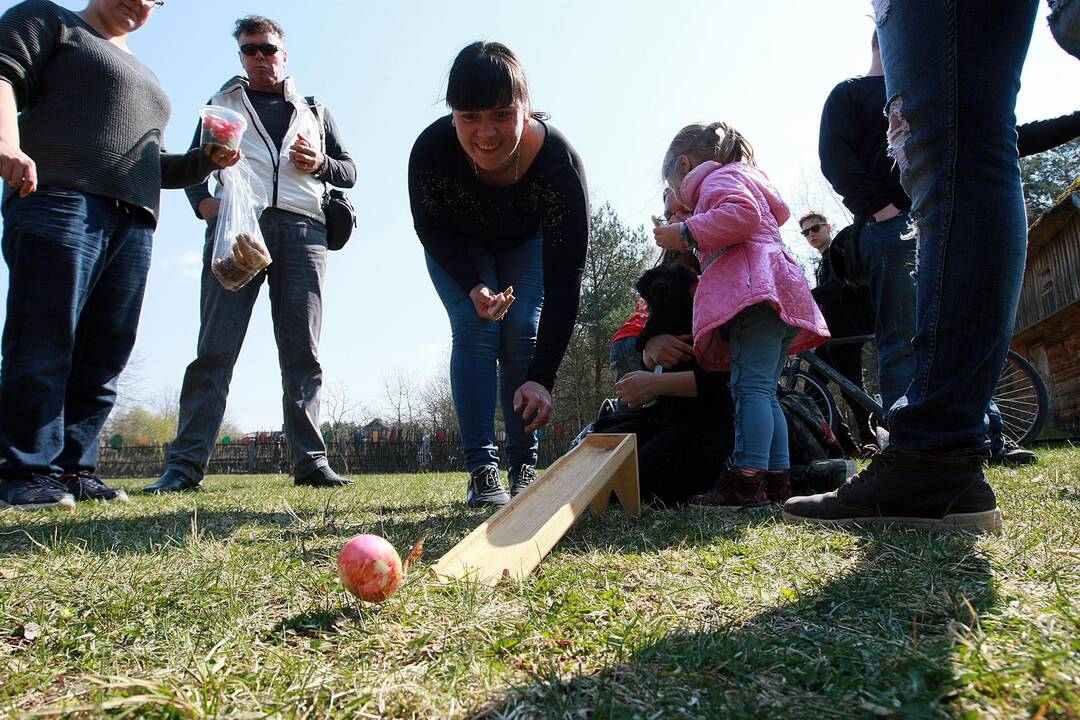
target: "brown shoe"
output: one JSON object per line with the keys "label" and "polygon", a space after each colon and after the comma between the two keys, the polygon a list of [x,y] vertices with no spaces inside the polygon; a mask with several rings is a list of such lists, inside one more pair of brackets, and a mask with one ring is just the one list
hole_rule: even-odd
{"label": "brown shoe", "polygon": [[782,504],[793,495],[790,483],[790,470],[781,470],[779,471],[769,471],[766,478],[765,487],[766,496],[769,502]]}
{"label": "brown shoe", "polygon": [[735,508],[753,508],[768,505],[769,500],[766,494],[766,484],[768,473],[760,470],[751,475],[745,475],[736,468],[729,464],[716,480],[713,488],[705,493],[691,496],[688,500],[690,504],[716,507]]}

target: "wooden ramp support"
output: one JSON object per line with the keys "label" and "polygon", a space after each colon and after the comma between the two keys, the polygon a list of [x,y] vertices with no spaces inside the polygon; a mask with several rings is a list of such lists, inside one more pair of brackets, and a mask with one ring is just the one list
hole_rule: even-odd
{"label": "wooden ramp support", "polygon": [[590,434],[578,446],[555,462],[539,478],[444,555],[431,570],[441,580],[468,578],[486,585],[494,585],[504,577],[523,579],[529,575],[588,507],[598,513],[606,509],[613,491],[626,514],[637,517],[640,513],[640,498],[635,434]]}

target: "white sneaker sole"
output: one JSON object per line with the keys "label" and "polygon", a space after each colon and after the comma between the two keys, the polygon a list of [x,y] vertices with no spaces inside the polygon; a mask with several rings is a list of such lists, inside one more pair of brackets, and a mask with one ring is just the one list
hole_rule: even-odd
{"label": "white sneaker sole", "polygon": [[797,516],[784,511],[782,517],[787,524],[810,524],[837,527],[860,526],[892,526],[915,529],[938,531],[958,530],[979,533],[999,533],[1002,528],[1002,520],[1000,510],[996,508],[992,510],[974,513],[950,514],[939,520],[930,518],[874,516],[837,519],[827,519]]}
{"label": "white sneaker sole", "polygon": [[0,500],[0,508],[8,508],[23,511],[28,511],[54,509],[61,509],[74,510],[76,502],[73,495],[69,494],[65,494],[57,502],[43,503],[21,504],[12,505]]}

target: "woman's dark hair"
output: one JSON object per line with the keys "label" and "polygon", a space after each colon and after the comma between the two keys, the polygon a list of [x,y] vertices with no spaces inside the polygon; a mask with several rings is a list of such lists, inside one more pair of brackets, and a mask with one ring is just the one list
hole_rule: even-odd
{"label": "woman's dark hair", "polygon": [[454,111],[479,111],[519,104],[537,119],[546,119],[546,114],[531,112],[528,86],[523,67],[514,53],[506,46],[498,42],[478,41],[467,46],[458,53],[450,70],[445,103]]}

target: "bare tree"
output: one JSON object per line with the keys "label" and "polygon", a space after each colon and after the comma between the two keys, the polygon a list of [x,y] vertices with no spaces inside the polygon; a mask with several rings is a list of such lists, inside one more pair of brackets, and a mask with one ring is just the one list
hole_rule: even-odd
{"label": "bare tree", "polygon": [[420,407],[420,385],[412,374],[404,368],[398,367],[391,372],[383,374],[384,397],[387,403],[386,409],[392,418],[397,428],[402,429],[418,425]]}

